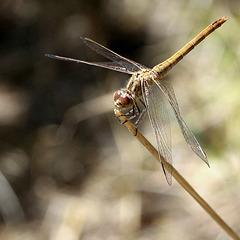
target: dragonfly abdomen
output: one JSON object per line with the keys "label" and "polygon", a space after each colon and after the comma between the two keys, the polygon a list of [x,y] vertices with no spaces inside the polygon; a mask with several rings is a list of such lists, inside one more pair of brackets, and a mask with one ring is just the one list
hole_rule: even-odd
{"label": "dragonfly abdomen", "polygon": [[166,76],[166,75],[172,68],[175,65],[185,56],[192,50],[193,50],[195,46],[196,46],[202,41],[210,34],[218,28],[225,22],[229,19],[225,17],[222,17],[211,24],[202,31],[177,52],[172,56],[163,62],[155,66],[152,70],[160,79]]}

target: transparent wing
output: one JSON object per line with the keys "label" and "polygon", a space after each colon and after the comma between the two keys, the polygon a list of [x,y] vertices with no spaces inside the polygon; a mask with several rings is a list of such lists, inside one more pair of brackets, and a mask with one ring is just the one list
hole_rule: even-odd
{"label": "transparent wing", "polygon": [[90,39],[81,37],[82,42],[88,46],[90,48],[99,54],[112,61],[110,62],[90,62],[76,59],[49,54],[45,54],[45,56],[56,59],[61,60],[74,62],[78,63],[82,63],[86,64],[105,68],[129,74],[132,74],[138,71],[145,69],[147,69],[146,67],[138,63],[124,57],[116,53],[96,42]]}
{"label": "transparent wing", "polygon": [[74,62],[78,63],[82,63],[94,66],[101,67],[108,69],[125,73],[129,74],[133,74],[135,72],[128,70],[130,69],[124,68],[126,67],[118,66],[120,65],[114,62],[90,62],[76,59],[65,57],[49,54],[45,54],[45,56],[55,59],[61,60]]}
{"label": "transparent wing", "polygon": [[159,82],[155,81],[155,82],[159,87],[167,98],[169,102],[173,109],[173,110],[178,122],[183,135],[189,147],[209,166],[209,165],[206,154],[195,137],[191,131],[188,127],[184,120],[182,119],[179,108],[174,92],[172,85],[167,80],[161,79]]}
{"label": "transparent wing", "polygon": [[155,134],[159,156],[166,179],[170,186],[172,182],[172,173],[171,168],[163,164],[163,156],[166,161],[172,164],[172,153],[171,134],[168,114],[164,103],[163,94],[160,88],[154,83],[152,87],[147,81],[142,81],[142,88],[143,98],[145,102],[150,121]]}
{"label": "transparent wing", "polygon": [[146,67],[138,63],[124,57],[116,53],[111,50],[92,40],[88,38],[85,38],[81,37],[80,39],[82,40],[84,44],[85,44],[90,48],[95,51],[99,54],[114,62],[120,66],[132,72],[135,72],[141,70],[146,69]]}

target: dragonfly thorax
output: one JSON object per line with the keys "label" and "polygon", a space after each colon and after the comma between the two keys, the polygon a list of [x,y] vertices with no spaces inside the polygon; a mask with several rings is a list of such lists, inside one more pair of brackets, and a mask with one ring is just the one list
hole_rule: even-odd
{"label": "dragonfly thorax", "polygon": [[131,76],[125,89],[122,89],[115,92],[113,96],[115,108],[116,107],[119,109],[124,109],[132,107],[134,104],[136,108],[136,101],[137,99],[142,97],[142,89],[141,85],[144,81],[148,82],[149,86],[152,86],[154,77],[156,77],[153,72],[148,69],[146,69],[135,73]]}
{"label": "dragonfly thorax", "polygon": [[133,98],[134,98],[131,93],[131,92],[126,89],[120,89],[122,90],[118,90],[114,93],[113,98],[115,107],[117,107],[119,109],[124,109],[129,108],[133,106]]}

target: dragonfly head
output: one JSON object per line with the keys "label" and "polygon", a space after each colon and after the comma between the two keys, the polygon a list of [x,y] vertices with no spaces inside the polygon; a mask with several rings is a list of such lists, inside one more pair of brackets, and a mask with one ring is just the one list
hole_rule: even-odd
{"label": "dragonfly head", "polygon": [[133,103],[133,98],[130,92],[126,89],[120,89],[122,90],[117,90],[114,94],[113,96],[115,108],[116,107],[119,109],[124,109],[132,107]]}

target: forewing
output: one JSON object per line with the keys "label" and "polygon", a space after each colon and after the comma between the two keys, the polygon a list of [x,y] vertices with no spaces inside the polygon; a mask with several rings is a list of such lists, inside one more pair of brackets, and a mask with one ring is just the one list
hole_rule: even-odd
{"label": "forewing", "polygon": [[65,57],[49,54],[45,54],[45,56],[55,59],[61,60],[74,62],[78,63],[82,63],[99,67],[103,67],[104,68],[129,74],[133,74],[134,72],[129,70],[130,68],[127,69],[127,68],[121,66],[115,62],[90,62],[76,59]]}
{"label": "forewing", "polygon": [[164,157],[166,161],[172,165],[172,152],[171,135],[169,119],[168,115],[167,110],[164,103],[164,99],[162,98],[163,94],[160,88],[155,84],[151,87],[147,81],[142,81],[142,88],[143,98],[145,102],[150,121],[156,137],[158,151],[164,173],[168,182],[170,186],[172,182],[172,171],[170,167],[162,162],[164,162],[163,157]]}
{"label": "forewing", "polygon": [[209,165],[206,154],[195,137],[191,131],[188,127],[184,120],[182,119],[179,108],[174,92],[172,85],[166,80],[162,79],[158,82],[156,82],[161,89],[168,100],[173,109],[175,115],[180,126],[180,128],[185,139],[190,148],[209,166]]}
{"label": "forewing", "polygon": [[124,57],[116,53],[111,50],[92,40],[88,38],[85,38],[81,37],[80,39],[82,40],[84,44],[85,44],[90,48],[95,51],[99,54],[114,62],[119,66],[120,66],[130,71],[131,72],[136,72],[140,70],[146,69],[146,67],[138,63]]}

